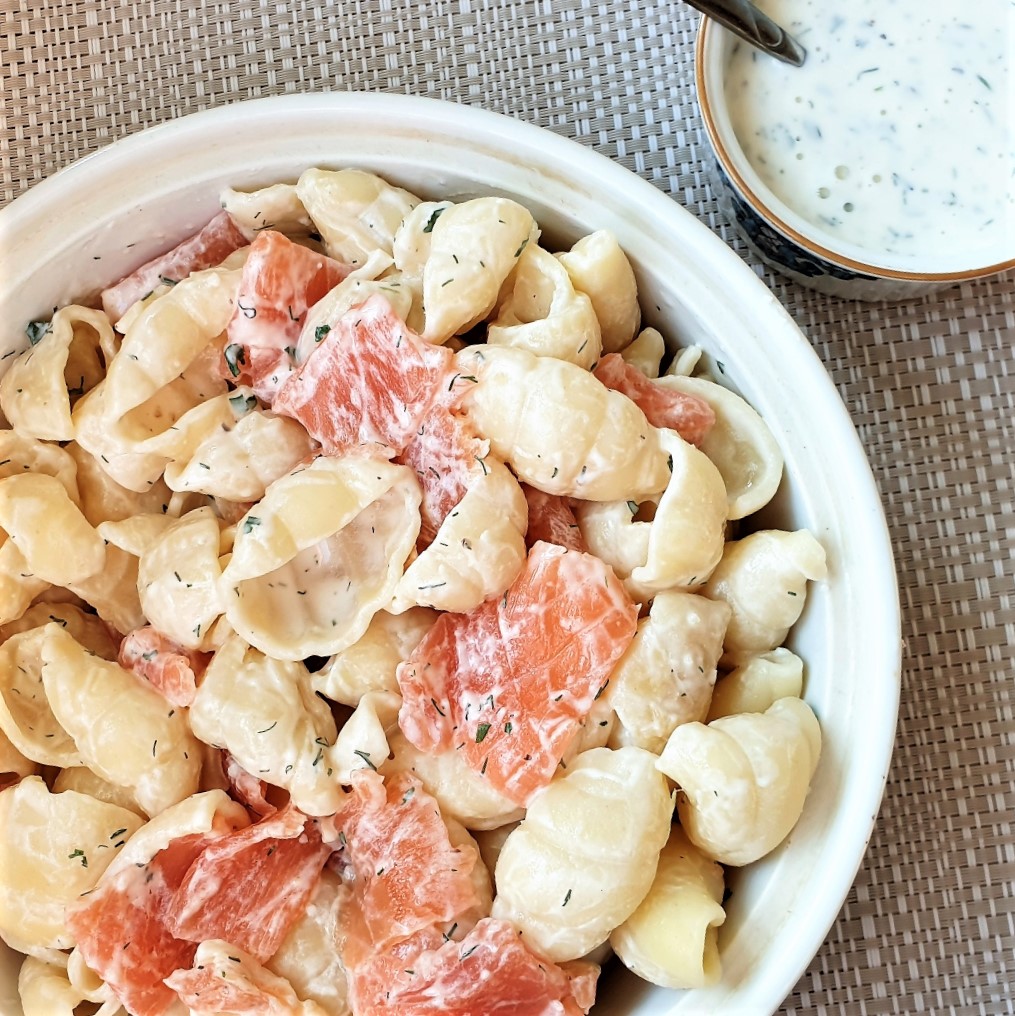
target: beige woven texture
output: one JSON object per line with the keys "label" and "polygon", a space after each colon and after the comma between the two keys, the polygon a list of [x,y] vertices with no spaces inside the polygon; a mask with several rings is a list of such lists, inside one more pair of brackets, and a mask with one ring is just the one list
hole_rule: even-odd
{"label": "beige woven texture", "polygon": [[[894,306],[863,305],[815,295],[755,265],[817,349],[853,416],[878,480],[898,560],[906,650],[896,751],[880,816],[863,867],[825,944],[782,1007],[792,1014],[1011,1013],[1015,962],[1015,720],[1013,716],[1013,533],[1015,279],[1011,276],[962,285],[937,296]],[[0,0],[0,149],[4,203],[66,163],[143,127],[227,101],[307,90],[350,89],[410,93],[479,105],[551,128],[615,158],[671,195],[747,256],[721,219],[704,177],[706,142],[694,102],[691,50],[698,16],[679,3],[552,0],[528,2],[348,0],[320,3],[59,0],[53,4]]]}

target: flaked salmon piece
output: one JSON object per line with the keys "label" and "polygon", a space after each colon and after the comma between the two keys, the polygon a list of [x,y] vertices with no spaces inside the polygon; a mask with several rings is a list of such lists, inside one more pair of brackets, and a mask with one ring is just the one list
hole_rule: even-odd
{"label": "flaked salmon piece", "polygon": [[177,996],[162,981],[178,968],[190,966],[197,948],[196,943],[178,938],[167,926],[165,914],[187,871],[207,843],[209,837],[194,834],[177,838],[145,865],[121,869],[111,878],[103,880],[78,906],[67,912],[68,925],[88,966],[101,977],[132,1016],[161,1016]]}
{"label": "flaked salmon piece", "polygon": [[263,818],[276,812],[277,808],[267,801],[266,795],[268,784],[246,771],[229,752],[223,750],[222,769],[229,786],[230,795],[255,815]]}
{"label": "flaked salmon piece", "polygon": [[262,962],[272,955],[306,905],[331,849],[322,843],[317,826],[290,805],[253,826],[177,837],[146,863],[122,867],[102,882],[68,916],[68,924],[88,965],[100,975],[132,1016],[161,1016],[177,995],[162,982],[176,970],[189,968],[201,941],[228,939]]}
{"label": "flaked salmon piece", "polygon": [[241,273],[236,310],[227,328],[227,339],[220,368],[223,377],[237,384],[249,384],[260,399],[270,403],[281,385],[295,368],[295,349],[308,310],[349,274],[352,268],[294,242],[279,232],[267,229],[258,233],[252,244]]}
{"label": "flaked salmon piece", "polygon": [[166,925],[177,938],[198,942],[214,939],[230,941],[262,963],[272,956],[313,893],[331,849],[322,842],[318,826],[290,803],[263,820],[210,842],[191,865],[166,908]]}
{"label": "flaked salmon piece", "polygon": [[328,329],[321,342],[282,386],[272,405],[275,412],[297,419],[329,454],[338,454],[362,444],[375,445],[388,457],[401,453],[417,431],[430,406],[453,377],[451,350],[426,343],[401,320],[384,297],[377,293],[330,324],[319,326]]}
{"label": "flaked salmon piece", "polygon": [[456,374],[425,415],[397,461],[414,469],[422,489],[420,547],[424,548],[432,542],[440,526],[465,495],[474,479],[485,471],[484,462],[489,452],[489,442],[476,436],[472,423],[456,411],[463,383]]}
{"label": "flaked salmon piece", "polygon": [[101,293],[102,308],[114,323],[118,321],[132,305],[145,297],[160,285],[177,283],[192,273],[219,265],[230,254],[247,244],[247,238],[226,211],[217,214],[198,232],[171,250],[151,260]]}
{"label": "flaked salmon piece", "polygon": [[654,382],[615,352],[602,357],[594,371],[595,377],[608,387],[628,396],[642,411],[652,426],[674,430],[685,440],[699,448],[715,422],[715,412],[706,401],[694,395],[676,390]]}
{"label": "flaked salmon piece", "polygon": [[579,1016],[588,1012],[594,1001],[599,967],[579,962],[559,966],[532,953],[521,940],[519,931],[510,923],[486,917],[461,942],[445,941],[434,949],[432,937],[414,956],[405,943],[396,954],[378,957],[373,966],[358,972],[350,998],[357,1016],[506,1016]]}
{"label": "flaked salmon piece", "polygon": [[407,739],[422,751],[458,750],[469,765],[512,801],[523,806],[550,781],[565,750],[635,634],[638,610],[610,568],[592,555],[540,542],[530,550],[524,569],[505,594],[465,614],[443,613],[396,673],[403,699],[398,722]]}
{"label": "flaked salmon piece", "polygon": [[212,655],[182,647],[149,625],[128,632],[121,642],[117,659],[121,667],[130,670],[149,683],[173,705],[179,707],[188,707],[192,704],[196,691],[197,676],[203,672]]}
{"label": "flaked salmon piece", "polygon": [[[363,925],[343,933],[342,954],[348,977],[348,1001],[354,1013],[390,1012],[395,1010],[375,1010],[376,1005],[385,1004],[386,1000],[410,984],[414,971],[414,964],[420,955],[440,949],[451,938],[441,932],[437,925],[429,925],[379,951],[371,951]],[[347,956],[356,956],[356,966],[350,966]]]}
{"label": "flaked salmon piece", "polygon": [[451,921],[477,904],[477,895],[470,874],[478,859],[478,851],[453,846],[437,804],[416,778],[404,772],[384,781],[378,773],[365,769],[354,772],[351,797],[334,819],[335,837],[352,895],[341,916],[342,958],[351,973],[373,955],[420,932]]}
{"label": "flaked salmon piece", "polygon": [[528,507],[528,527],[526,535],[526,544],[530,549],[536,542],[543,542],[582,552],[588,550],[574,514],[572,499],[562,495],[550,494],[523,483],[522,488]]}

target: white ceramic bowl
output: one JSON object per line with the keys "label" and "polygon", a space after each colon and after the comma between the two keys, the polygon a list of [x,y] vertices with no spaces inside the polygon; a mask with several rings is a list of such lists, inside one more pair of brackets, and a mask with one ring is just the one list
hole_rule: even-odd
{"label": "white ceramic bowl", "polygon": [[[721,211],[750,249],[767,264],[804,286],[835,296],[871,301],[912,299],[969,280],[1015,269],[1015,236],[1010,233],[1002,243],[958,258],[947,244],[932,244],[915,256],[904,257],[851,244],[833,236],[806,219],[780,199],[755,171],[737,139],[726,98],[725,76],[731,48],[739,40],[719,24],[706,17],[701,18],[695,52],[695,75],[698,104],[712,149],[708,177]],[[832,44],[848,45],[848,40],[839,39]]]}
{"label": "white ceramic bowl", "polygon": [[[119,142],[40,183],[0,213],[0,344],[4,351],[25,345],[24,324],[111,281],[197,229],[219,208],[219,191],[294,179],[307,166],[370,168],[424,196],[454,198],[487,193],[509,194],[527,205],[550,237],[565,243],[599,227],[613,230],[635,267],[646,318],[677,344],[699,343],[766,420],[786,455],[786,477],[764,523],[812,529],[829,552],[830,580],[815,588],[791,641],[807,665],[805,693],[824,727],[824,750],[802,820],[783,847],[735,877],[720,941],[724,972],[719,986],[682,994],[652,987],[615,968],[604,974],[596,1016],[647,1016],[699,1012],[762,1014],[776,1010],[820,946],[854,879],[878,810],[893,743],[899,693],[900,627],[894,568],[882,510],[868,464],[844,407],[816,355],[781,306],[744,263],[697,220],[645,181],[583,146],[499,115],[425,99],[338,93],[259,100],[192,115]],[[0,1011],[11,1012],[14,974],[0,972]]]}

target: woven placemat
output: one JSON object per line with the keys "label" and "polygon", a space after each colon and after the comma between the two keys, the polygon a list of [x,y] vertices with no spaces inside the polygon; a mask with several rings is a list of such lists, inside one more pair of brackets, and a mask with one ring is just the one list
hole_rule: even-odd
{"label": "woven placemat", "polygon": [[612,156],[668,193],[717,231],[763,276],[814,344],[849,408],[877,475],[898,560],[906,648],[897,747],[882,811],[863,867],[827,941],[783,1006],[786,1013],[1013,1013],[1011,983],[1015,978],[1015,728],[1013,709],[1015,458],[1015,280],[1010,276],[967,284],[916,302],[891,306],[862,305],[812,294],[756,265],[722,221],[704,175],[705,140],[693,98],[692,45],[698,16],[676,2],[537,0],[530,2],[346,0],[319,3],[58,0],[41,5],[25,0],[0,0],[0,149],[4,203],[56,169],[127,133],[226,101],[307,90],[354,89],[418,94],[488,107],[549,128]]}

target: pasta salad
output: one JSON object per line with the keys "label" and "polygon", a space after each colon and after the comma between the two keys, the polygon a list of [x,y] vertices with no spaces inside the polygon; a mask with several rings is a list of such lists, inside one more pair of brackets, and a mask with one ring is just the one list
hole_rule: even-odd
{"label": "pasta salad", "polygon": [[536,1015],[589,1013],[609,954],[645,980],[673,989],[702,987],[721,977],[717,933],[725,918],[725,867],[747,865],[779,846],[799,819],[821,749],[820,725],[802,696],[803,662],[783,645],[814,581],[825,578],[825,552],[809,531],[754,530],[746,520],[772,499],[783,475],[780,449],[757,412],[705,372],[694,347],[669,356],[661,333],[642,324],[634,271],[612,234],[594,231],[565,252],[549,251],[529,210],[503,196],[428,202],[366,171],[308,169],[296,183],[223,194],[223,209],[197,234],[82,304],[28,325],[29,348],[9,361],[0,389],[0,689],[0,938],[23,956],[18,987],[25,1016],[89,1009],[102,1015],[296,1013],[308,1016],[513,1012]]}

